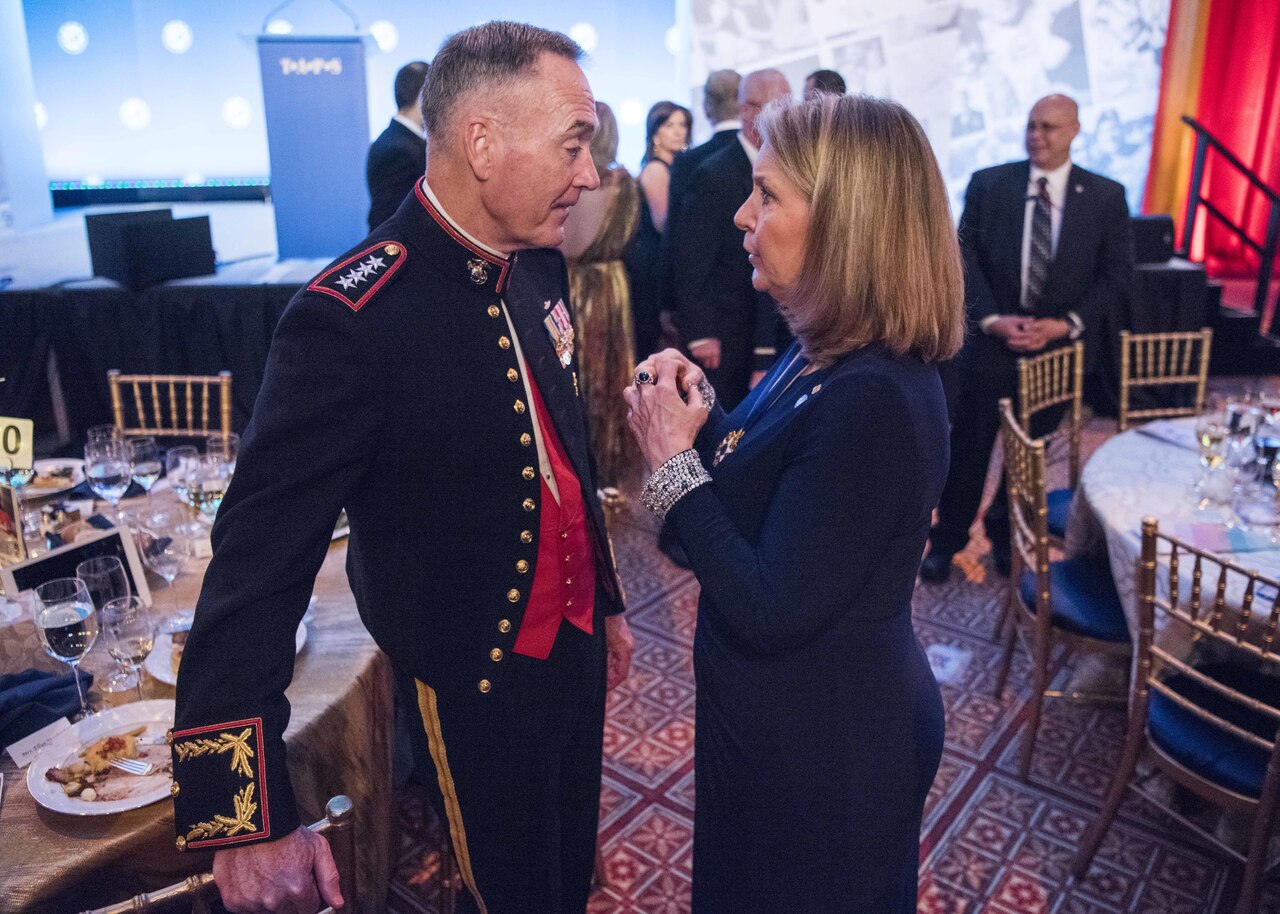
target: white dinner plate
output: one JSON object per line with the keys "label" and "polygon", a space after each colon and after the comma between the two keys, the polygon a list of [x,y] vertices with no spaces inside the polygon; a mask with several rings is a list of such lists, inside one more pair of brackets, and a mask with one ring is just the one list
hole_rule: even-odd
{"label": "white dinner plate", "polygon": [[[176,686],[177,677],[172,668],[171,656],[172,652],[172,639],[170,633],[160,633],[156,638],[154,646],[144,665],[146,672],[160,682]],[[295,637],[295,654],[300,653],[307,641],[307,627],[305,622],[300,622]]]}
{"label": "white dinner plate", "polygon": [[[72,458],[47,458],[33,461],[33,467],[37,474],[37,479],[21,490],[25,498],[40,498],[68,491],[84,481],[84,460]],[[49,477],[56,472],[58,481],[56,485],[37,486],[36,482],[42,477]],[[63,477],[69,470],[69,475]]]}
{"label": "white dinner plate", "polygon": [[[61,733],[40,751],[28,768],[27,787],[37,803],[55,812],[81,816],[106,815],[138,808],[169,797],[172,778],[170,748],[162,741],[166,732],[173,724],[175,709],[174,700],[148,700],[119,706],[86,718]],[[50,768],[73,764],[82,749],[100,738],[133,730],[142,725],[147,727],[142,737],[159,739],[158,745],[139,746],[139,758],[160,765],[155,773],[145,776],[129,775],[123,772],[112,772],[112,790],[122,790],[128,794],[119,799],[87,801],[65,795],[60,784],[46,779],[45,774]]]}

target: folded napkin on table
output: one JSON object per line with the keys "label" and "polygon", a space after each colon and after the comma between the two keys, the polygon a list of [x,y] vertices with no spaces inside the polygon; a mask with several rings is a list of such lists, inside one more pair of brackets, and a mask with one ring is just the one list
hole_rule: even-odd
{"label": "folded napkin on table", "polygon": [[[86,480],[61,495],[64,500],[84,500],[97,499],[101,500],[91,488]],[[139,497],[146,494],[144,489],[135,482],[131,482],[129,487],[121,498],[125,499]]]}
{"label": "folded napkin on table", "polygon": [[89,689],[93,679],[92,674],[85,672],[59,674],[32,670],[0,676],[0,747],[6,747],[50,724],[59,718],[71,715],[81,707],[73,675],[79,675],[84,689]]}

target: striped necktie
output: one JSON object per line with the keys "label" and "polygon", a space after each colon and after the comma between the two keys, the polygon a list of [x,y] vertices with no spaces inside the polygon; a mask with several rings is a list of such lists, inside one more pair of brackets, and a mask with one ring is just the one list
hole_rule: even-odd
{"label": "striped necktie", "polygon": [[1051,203],[1047,188],[1048,178],[1042,175],[1038,180],[1039,191],[1035,198],[1035,202],[1031,228],[1031,240],[1026,282],[1026,293],[1024,305],[1027,310],[1035,310],[1040,304],[1049,264],[1052,258]]}

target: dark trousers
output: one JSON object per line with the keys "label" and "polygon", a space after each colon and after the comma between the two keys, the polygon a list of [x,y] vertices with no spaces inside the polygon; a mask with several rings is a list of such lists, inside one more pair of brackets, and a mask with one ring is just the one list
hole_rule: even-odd
{"label": "dark trousers", "polygon": [[488,914],[584,914],[595,860],[600,792],[605,692],[604,620],[597,615],[592,636],[562,622],[551,656],[545,662],[513,653],[500,662],[510,665],[497,687],[479,703],[468,701],[464,709],[419,685],[417,695],[423,725],[414,739],[420,781],[427,786],[440,821],[447,825],[463,885],[458,896],[458,911],[475,914],[483,909]]}
{"label": "dark trousers", "polygon": [[[931,552],[950,556],[966,547],[969,539],[969,531],[981,502],[988,467],[1000,424],[998,401],[1007,396],[1017,405],[1017,373],[1014,364],[994,366],[960,362],[949,365],[943,373],[951,422],[949,472],[938,506],[938,520],[930,532]],[[984,516],[984,525],[995,557],[1006,560],[1010,554],[1010,536],[1007,494],[1003,473],[994,498]],[[1031,436],[1039,437],[1055,430],[1068,406],[1064,404],[1041,412],[1032,418]]]}

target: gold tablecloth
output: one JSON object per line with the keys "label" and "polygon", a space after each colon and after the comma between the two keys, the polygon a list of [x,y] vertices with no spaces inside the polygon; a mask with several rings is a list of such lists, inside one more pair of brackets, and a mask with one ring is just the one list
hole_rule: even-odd
{"label": "gold tablecloth", "polygon": [[[288,694],[293,711],[286,737],[290,775],[304,822],[321,819],[327,799],[342,792],[355,802],[359,889],[362,911],[379,911],[384,906],[391,868],[393,692],[390,665],[361,624],[345,575],[346,544],[344,539],[331,547],[314,588],[318,601]],[[191,874],[212,869],[212,851],[179,853],[174,846],[173,807],[168,799],[139,809],[109,816],[73,817],[48,811],[35,803],[26,788],[25,775],[6,754],[0,762],[5,779],[3,804],[0,808],[0,910],[6,914],[62,914],[124,900],[139,892],[155,890]],[[33,668],[68,670],[44,654],[30,619],[0,628],[0,674]],[[176,598],[190,608],[198,595],[204,568],[195,568],[174,581]],[[147,698],[173,698],[174,689],[148,677],[144,689]],[[110,669],[101,638],[85,662],[91,669]],[[171,604],[160,580],[149,578],[161,615]],[[114,697],[127,701],[137,695],[132,691]]]}

